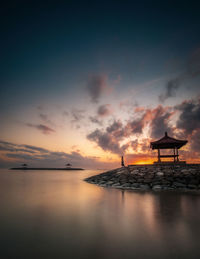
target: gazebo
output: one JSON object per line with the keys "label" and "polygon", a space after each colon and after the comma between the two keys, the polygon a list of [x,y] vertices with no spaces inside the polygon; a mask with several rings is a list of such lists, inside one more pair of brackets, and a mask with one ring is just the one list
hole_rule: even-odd
{"label": "gazebo", "polygon": [[[157,149],[158,151],[158,161],[154,163],[162,163],[161,158],[173,158],[173,161],[174,163],[179,162],[179,158],[178,149],[185,145],[189,141],[185,140],[180,140],[173,138],[169,137],[167,133],[168,132],[165,132],[165,136],[162,138],[156,141],[150,143],[150,148],[151,146],[152,150]],[[174,150],[173,155],[161,155],[160,153],[160,149],[172,149]],[[184,162],[183,160],[182,162]]]}

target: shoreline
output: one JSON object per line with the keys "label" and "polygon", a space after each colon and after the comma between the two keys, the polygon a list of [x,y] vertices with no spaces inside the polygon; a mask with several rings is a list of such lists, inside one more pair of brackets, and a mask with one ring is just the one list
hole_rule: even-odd
{"label": "shoreline", "polygon": [[115,169],[96,175],[89,177],[83,180],[89,183],[95,184],[102,187],[108,187],[125,190],[151,191],[167,191],[198,192],[200,195],[200,164],[187,164],[177,165],[179,164],[170,165],[164,164],[166,165],[130,165],[126,167],[122,167]]}

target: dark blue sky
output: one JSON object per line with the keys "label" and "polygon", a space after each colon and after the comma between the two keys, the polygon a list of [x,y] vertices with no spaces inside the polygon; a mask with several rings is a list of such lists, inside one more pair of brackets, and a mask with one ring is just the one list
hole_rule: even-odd
{"label": "dark blue sky", "polygon": [[[164,74],[166,69],[164,65],[167,59],[179,59],[183,62],[195,48],[199,47],[200,37],[199,29],[200,23],[198,4],[194,4],[190,1],[163,1],[143,1],[137,4],[132,1],[70,1],[38,1],[23,1],[27,3],[19,1],[8,3],[1,10],[2,29],[1,34],[2,43],[1,52],[1,69],[2,73],[1,82],[4,86],[9,85],[22,80],[28,83],[40,80],[46,84],[52,83],[67,78],[73,81],[75,72],[78,76],[85,76],[92,71],[97,72],[108,71],[115,74],[124,74],[126,79],[141,81],[143,76],[150,78],[156,75]],[[143,71],[138,68],[140,63],[144,63]]]}

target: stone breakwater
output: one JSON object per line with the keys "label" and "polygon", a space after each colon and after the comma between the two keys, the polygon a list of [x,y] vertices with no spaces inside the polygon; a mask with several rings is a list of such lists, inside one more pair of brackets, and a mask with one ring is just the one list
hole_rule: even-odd
{"label": "stone breakwater", "polygon": [[131,166],[118,168],[113,170],[108,171],[85,179],[85,181],[104,187],[109,187],[130,190],[141,190],[146,191],[150,190],[157,191],[163,190],[196,191],[200,191],[200,165],[194,164],[196,165],[187,164],[185,165],[161,165],[163,166],[155,165]]}

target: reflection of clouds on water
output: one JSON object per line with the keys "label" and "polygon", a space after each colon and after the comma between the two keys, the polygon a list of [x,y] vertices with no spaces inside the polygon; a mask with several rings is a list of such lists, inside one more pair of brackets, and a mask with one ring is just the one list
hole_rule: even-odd
{"label": "reflection of clouds on water", "polygon": [[[123,226],[128,237],[139,246],[138,241],[140,239],[145,247],[150,247],[150,249],[155,249],[155,255],[161,254],[164,249],[166,258],[181,256],[181,258],[187,258],[189,251],[193,249],[195,250],[194,255],[199,253],[198,250],[197,240],[200,233],[198,218],[198,211],[200,208],[200,201],[199,196],[186,195],[178,193],[163,192],[155,193],[148,193],[125,191],[121,194],[121,199],[123,206],[123,212],[125,221]],[[195,219],[193,224],[191,221],[191,216]],[[138,239],[134,239],[136,235]],[[133,232],[135,236],[132,236]],[[196,210],[197,206],[198,210]]]}
{"label": "reflection of clouds on water", "polygon": [[[42,259],[44,254],[49,258],[94,258],[114,259],[141,258],[179,258],[183,259],[188,258],[196,258],[200,255],[198,238],[200,234],[199,224],[200,202],[200,196],[184,194],[138,192],[101,187],[84,182],[83,179],[96,172],[86,170],[82,172],[38,172],[12,172],[0,173],[0,203],[1,207],[0,220],[0,241],[9,244],[9,250],[4,246],[1,252],[12,257],[20,251],[23,256],[36,251]],[[19,248],[22,243],[24,248]]]}

